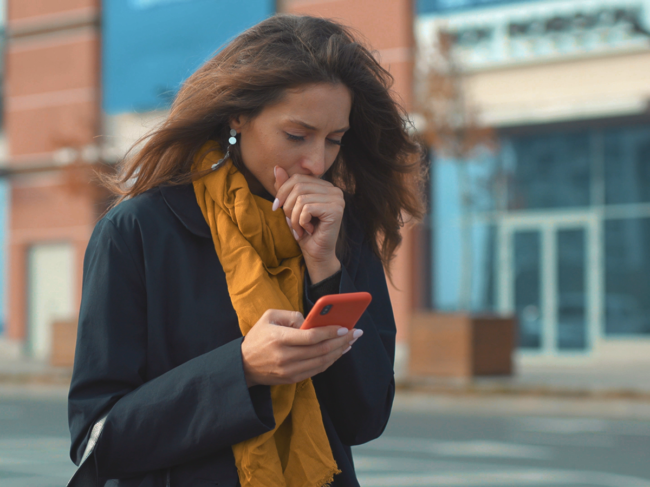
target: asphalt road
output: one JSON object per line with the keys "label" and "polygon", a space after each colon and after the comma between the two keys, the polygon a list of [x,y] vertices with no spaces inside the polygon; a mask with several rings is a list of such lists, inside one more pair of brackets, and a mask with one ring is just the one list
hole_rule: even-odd
{"label": "asphalt road", "polygon": [[[416,411],[400,408],[395,411],[384,435],[376,441],[355,448],[355,461],[362,486],[473,486],[650,487],[650,420],[635,420],[528,415],[505,407],[487,414],[453,407],[453,400],[448,407]],[[0,487],[63,487],[75,469],[68,457],[69,440],[67,431],[65,398],[62,393],[42,395],[3,394],[0,390]]]}

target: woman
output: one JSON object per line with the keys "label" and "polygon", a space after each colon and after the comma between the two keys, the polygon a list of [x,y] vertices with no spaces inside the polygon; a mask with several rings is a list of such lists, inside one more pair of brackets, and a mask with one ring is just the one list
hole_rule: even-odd
{"label": "woman", "polygon": [[[379,437],[387,422],[394,394],[393,368],[395,328],[384,272],[400,241],[401,214],[420,217],[418,147],[409,139],[401,112],[389,94],[390,76],[344,27],[330,21],[308,17],[274,16],[241,34],[185,82],[166,121],[108,183],[119,195],[117,203],[97,225],[86,254],[75,368],[68,400],[73,462],[80,463],[95,423],[107,414],[92,456],[101,485],[156,486],[170,485],[269,486],[357,485],[350,447]],[[303,317],[321,295],[369,291],[374,300],[352,331],[336,326],[299,330]]]}

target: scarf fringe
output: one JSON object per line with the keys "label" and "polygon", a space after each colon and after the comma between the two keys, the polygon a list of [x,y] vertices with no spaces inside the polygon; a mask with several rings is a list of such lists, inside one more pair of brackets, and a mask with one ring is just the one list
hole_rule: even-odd
{"label": "scarf fringe", "polygon": [[333,469],[329,472],[325,478],[317,483],[316,487],[331,487],[331,485],[334,481],[334,476],[339,474],[343,472],[337,468],[339,467]]}

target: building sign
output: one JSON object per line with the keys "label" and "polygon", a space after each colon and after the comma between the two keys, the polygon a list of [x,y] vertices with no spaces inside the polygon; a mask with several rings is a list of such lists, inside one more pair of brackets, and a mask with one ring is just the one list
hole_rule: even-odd
{"label": "building sign", "polygon": [[567,33],[575,35],[601,28],[614,28],[622,25],[630,34],[643,33],[641,14],[642,9],[640,5],[627,7],[606,7],[596,11],[579,11],[572,13],[559,13],[549,18],[519,20],[508,22],[508,35],[512,38],[526,37]]}
{"label": "building sign", "polygon": [[525,3],[537,0],[417,0],[417,12],[420,14],[449,12],[455,11],[489,7],[515,3]]}
{"label": "building sign", "polygon": [[111,0],[103,3],[103,104],[105,112],[112,114],[149,111],[168,107],[183,81],[223,45],[244,30],[276,12],[274,0],[164,0]]}
{"label": "building sign", "polygon": [[431,30],[444,29],[451,33],[455,40],[460,60],[466,68],[474,69],[525,61],[537,61],[593,53],[601,53],[629,48],[647,48],[650,44],[650,34],[647,27],[650,1],[633,1],[610,0],[595,2],[542,2],[516,7],[510,6],[479,13],[468,12],[422,19],[419,23],[420,42],[432,42]]}

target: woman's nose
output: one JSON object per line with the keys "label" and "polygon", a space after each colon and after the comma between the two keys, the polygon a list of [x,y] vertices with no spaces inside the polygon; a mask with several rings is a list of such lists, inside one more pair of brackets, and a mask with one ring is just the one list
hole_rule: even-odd
{"label": "woman's nose", "polygon": [[324,145],[316,144],[314,148],[303,158],[302,166],[311,172],[311,174],[317,177],[321,177],[325,172],[326,163],[325,158],[325,149]]}

